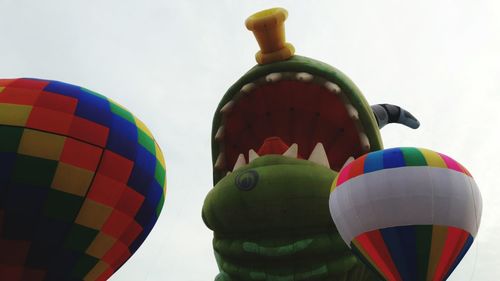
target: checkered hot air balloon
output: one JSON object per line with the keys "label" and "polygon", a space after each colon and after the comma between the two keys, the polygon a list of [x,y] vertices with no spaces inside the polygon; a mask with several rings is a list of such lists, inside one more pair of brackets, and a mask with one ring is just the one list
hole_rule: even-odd
{"label": "checkered hot air balloon", "polygon": [[462,165],[445,155],[425,149],[415,148],[394,148],[369,153],[353,161],[341,170],[333,184],[330,196],[330,213],[344,241],[362,260],[385,280],[420,281],[430,280],[435,281],[446,280],[470,247],[478,231],[482,206],[480,192],[471,175]]}
{"label": "checkered hot air balloon", "polygon": [[103,96],[81,87],[54,81],[34,79],[2,79],[0,83],[0,280],[25,280],[30,281],[53,280],[105,280],[131,257],[151,231],[161,211],[165,194],[165,165],[160,148],[145,125],[124,108]]}

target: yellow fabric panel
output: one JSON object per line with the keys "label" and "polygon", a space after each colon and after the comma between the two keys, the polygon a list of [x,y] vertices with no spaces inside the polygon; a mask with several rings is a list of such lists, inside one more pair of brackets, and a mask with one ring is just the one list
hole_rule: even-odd
{"label": "yellow fabric panel", "polygon": [[25,129],[22,136],[18,150],[19,153],[26,155],[53,160],[59,160],[65,141],[66,137],[58,135],[29,129]]}
{"label": "yellow fabric panel", "polygon": [[86,193],[91,184],[94,174],[94,172],[71,165],[65,163],[59,162],[55,174],[52,184],[52,188],[68,193],[83,197]]}
{"label": "yellow fabric panel", "polygon": [[24,127],[32,110],[32,106],[25,105],[7,104],[0,103],[0,124],[18,126],[22,126]]}
{"label": "yellow fabric panel", "polygon": [[330,189],[330,193],[333,192],[336,187],[338,178],[338,175],[337,175],[334,180],[332,184]]}
{"label": "yellow fabric panel", "polygon": [[87,254],[97,258],[101,259],[115,243],[117,239],[100,232],[93,241],[86,251]]}
{"label": "yellow fabric panel", "polygon": [[448,226],[433,226],[432,237],[431,247],[428,271],[427,274],[427,280],[432,280],[433,276],[434,276],[439,259],[440,259],[447,235]]}
{"label": "yellow fabric panel", "polygon": [[433,151],[426,149],[421,148],[420,151],[423,155],[428,165],[428,166],[435,167],[443,168],[447,168],[447,166],[446,164],[439,154]]}
{"label": "yellow fabric panel", "polygon": [[134,118],[136,126],[149,136],[150,138],[154,140],[152,133],[150,131],[142,121],[135,117]]}
{"label": "yellow fabric panel", "polygon": [[98,230],[100,230],[106,221],[113,210],[112,208],[102,204],[96,202],[92,200],[87,198],[84,202],[76,219],[75,222],[81,225]]}
{"label": "yellow fabric panel", "polygon": [[6,88],[4,87],[0,87],[0,93]]}
{"label": "yellow fabric panel", "polygon": [[95,280],[103,273],[109,268],[109,266],[106,262],[102,261],[99,261],[93,268],[92,270],[87,273],[83,280],[86,281],[91,281]]}
{"label": "yellow fabric panel", "polygon": [[164,157],[160,148],[156,142],[155,141],[155,146],[156,156],[158,160],[164,169],[165,167],[166,169],[165,165],[165,162]]}

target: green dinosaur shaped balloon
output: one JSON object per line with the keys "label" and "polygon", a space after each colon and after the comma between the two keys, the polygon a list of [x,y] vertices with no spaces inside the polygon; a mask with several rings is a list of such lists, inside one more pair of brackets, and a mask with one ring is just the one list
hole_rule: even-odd
{"label": "green dinosaur shaped balloon", "polygon": [[259,64],[251,69],[226,92],[215,113],[212,131],[212,151],[214,170],[214,186],[205,199],[202,214],[205,224],[214,231],[213,245],[220,273],[215,280],[228,281],[269,280],[351,280],[355,281],[378,280],[350,251],[341,238],[330,216],[328,204],[331,184],[345,163],[365,153],[383,148],[379,128],[388,123],[401,123],[414,128],[418,127],[418,121],[406,111],[396,106],[387,104],[370,106],[353,82],[338,70],[324,63],[305,57],[294,55],[294,47],[284,41],[283,22],[288,14],[284,9],[276,8],[253,14],[245,25],[254,32],[262,50],[255,57]]}

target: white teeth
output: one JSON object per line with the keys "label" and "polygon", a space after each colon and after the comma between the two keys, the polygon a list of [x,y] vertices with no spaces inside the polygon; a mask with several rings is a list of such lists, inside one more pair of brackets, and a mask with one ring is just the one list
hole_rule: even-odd
{"label": "white teeth", "polygon": [[214,168],[218,170],[222,170],[224,167],[224,159],[223,161],[224,156],[221,152],[218,156],[214,166]]}
{"label": "white teeth", "polygon": [[359,120],[359,116],[358,112],[352,105],[347,103],[345,106],[347,110],[349,117],[354,120]]}
{"label": "white teeth", "polygon": [[241,88],[241,92],[246,93],[248,93],[254,90],[256,86],[254,83],[249,83],[245,85]]}
{"label": "white teeth", "polygon": [[297,158],[298,154],[298,145],[295,143],[289,147],[287,151],[286,151],[281,155],[294,158]]}
{"label": "white teeth", "polygon": [[249,163],[253,161],[254,160],[260,156],[252,149],[250,149],[249,152]]}
{"label": "white teeth", "polygon": [[215,136],[215,140],[220,141],[223,137],[224,133],[224,129],[222,125],[217,131]]}
{"label": "white teeth", "polygon": [[269,82],[276,82],[282,79],[283,76],[282,73],[270,73],[272,74],[268,74],[265,78],[266,81]]}
{"label": "white teeth", "polygon": [[301,72],[296,74],[296,79],[303,82],[309,82],[313,80],[314,76],[308,73],[304,72]]}
{"label": "white teeth", "polygon": [[364,152],[368,152],[370,149],[370,145],[369,140],[366,134],[362,132],[358,134],[359,135],[361,146]]}
{"label": "white teeth", "polygon": [[354,157],[350,156],[343,165],[342,168],[344,168],[346,166],[354,160]]}
{"label": "white teeth", "polygon": [[311,153],[308,159],[308,160],[324,166],[328,168],[330,168],[330,167],[327,155],[325,150],[324,147],[321,142],[318,142]]}
{"label": "white teeth", "polygon": [[324,85],[326,89],[335,94],[339,94],[341,91],[340,87],[334,83],[329,81],[326,81]]}
{"label": "white teeth", "polygon": [[239,168],[245,165],[246,163],[245,158],[243,154],[239,154],[238,158],[237,159],[233,168],[233,172],[234,171]]}
{"label": "white teeth", "polygon": [[220,112],[222,113],[226,113],[229,112],[232,108],[234,104],[234,101],[232,100],[228,102],[221,108]]}

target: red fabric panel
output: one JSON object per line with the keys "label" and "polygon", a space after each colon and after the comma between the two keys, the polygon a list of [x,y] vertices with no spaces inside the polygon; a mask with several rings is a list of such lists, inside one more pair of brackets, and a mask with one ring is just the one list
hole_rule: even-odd
{"label": "red fabric panel", "polygon": [[102,158],[101,163],[99,167],[98,173],[109,177],[113,179],[123,183],[127,183],[133,167],[134,163],[130,160],[120,155],[115,153],[108,150],[105,150],[104,154]]}
{"label": "red fabric panel", "polygon": [[39,96],[35,103],[35,106],[53,110],[70,114],[72,114],[75,112],[78,101],[76,98],[66,96],[52,93],[48,92],[42,92]]}
{"label": "red fabric panel", "polygon": [[[0,264],[9,265],[23,265],[25,262],[31,243],[30,241],[20,240],[10,240],[0,239]],[[0,280],[6,280],[1,278],[0,278]]]}
{"label": "red fabric panel", "polygon": [[119,239],[121,236],[132,222],[133,218],[119,211],[115,210],[114,210],[102,228],[101,231],[115,238]]}
{"label": "red fabric panel", "polygon": [[69,135],[75,138],[80,139],[99,146],[105,147],[107,140],[109,132],[109,128],[82,118],[75,116],[74,115],[69,132]]}
{"label": "red fabric panel", "polygon": [[130,253],[127,246],[122,243],[118,240],[109,251],[103,256],[102,260],[109,264],[111,267],[115,269],[125,261],[127,260],[122,257],[126,256],[130,257]]}
{"label": "red fabric panel", "polygon": [[130,216],[131,217],[135,217],[135,216],[142,204],[145,199],[145,197],[141,194],[132,189],[127,186],[128,187],[125,187],[119,200],[115,207],[118,210]]}
{"label": "red fabric panel", "polygon": [[363,234],[357,237],[356,238],[357,242],[362,246],[364,250],[371,258],[376,265],[379,270],[389,279],[386,281],[400,281],[402,280],[396,267],[393,261],[382,237],[378,230],[374,230]]}
{"label": "red fabric panel", "polygon": [[22,280],[23,268],[22,266],[15,266],[0,264],[0,280]]}
{"label": "red fabric panel", "polygon": [[20,79],[16,79],[11,83],[10,83],[9,87],[14,87],[25,88],[30,89],[41,90],[47,86],[51,81],[38,80],[34,79],[26,78],[22,78]]}
{"label": "red fabric panel", "polygon": [[26,124],[27,127],[56,133],[64,135],[68,135],[70,127],[74,117],[73,115],[39,107],[33,107],[33,108]]}
{"label": "red fabric panel", "polygon": [[465,243],[468,237],[468,233],[461,229],[453,227],[448,227],[447,235],[440,259],[433,278],[433,281],[442,281],[448,271],[459,254]]}
{"label": "red fabric panel", "polygon": [[39,90],[31,90],[19,88],[12,88],[8,87],[3,90],[0,94],[0,103],[14,104],[27,105],[33,105],[36,101],[41,91]]}
{"label": "red fabric panel", "polygon": [[356,160],[353,164],[349,173],[349,178],[353,178],[363,174],[364,172],[364,164],[367,156],[366,154],[356,159]]}
{"label": "red fabric panel", "polygon": [[102,149],[92,145],[75,140],[71,138],[67,138],[65,142],[63,150],[61,154],[60,161],[69,164],[85,169],[92,171],[95,171],[99,162],[102,153]]}
{"label": "red fabric panel", "polygon": [[126,186],[124,183],[120,182],[108,177],[101,174],[97,174],[91,186],[87,197],[95,201],[106,205],[114,208],[114,207],[119,201]]}
{"label": "red fabric panel", "polygon": [[128,246],[135,240],[142,231],[143,230],[142,225],[138,224],[134,219],[122,235],[119,240],[123,243]]}

